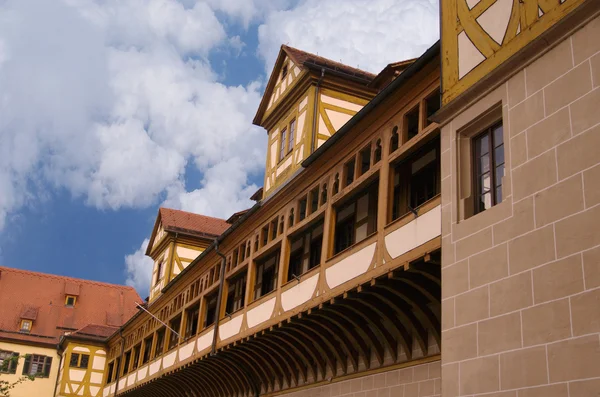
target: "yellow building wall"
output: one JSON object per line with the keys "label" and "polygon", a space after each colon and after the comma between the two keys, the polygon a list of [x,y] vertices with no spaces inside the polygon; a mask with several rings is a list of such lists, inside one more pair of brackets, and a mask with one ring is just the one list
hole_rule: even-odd
{"label": "yellow building wall", "polygon": [[[101,395],[101,389],[104,383],[104,379],[106,366],[106,352],[103,348],[96,346],[69,342],[64,351],[58,379],[59,383],[57,390],[56,397],[70,397],[74,396],[95,397]],[[87,354],[90,356],[87,369],[70,367],[70,361],[72,353]]]}
{"label": "yellow building wall", "polygon": [[555,24],[585,0],[442,0],[442,57],[443,61],[442,76],[442,103],[447,104]]}
{"label": "yellow building wall", "polygon": [[[174,278],[179,274],[199,255],[204,251],[206,247],[182,242],[175,240],[170,242],[163,251],[157,254],[154,263],[152,277],[152,283],[149,296],[149,301],[153,301],[161,294],[161,290]],[[163,263],[161,274],[159,274],[159,263]],[[168,234],[165,234],[161,237],[167,238]],[[158,239],[156,245],[161,243]]]}
{"label": "yellow building wall", "polygon": [[[315,93],[316,87],[311,86],[269,132],[266,168],[264,186],[264,196],[267,196],[289,179],[301,166],[302,161],[310,155],[313,137],[313,128],[315,128],[315,145],[313,149],[318,148],[364,106],[368,101],[362,98],[332,90],[324,89],[319,90],[316,113],[317,121],[315,126]],[[296,127],[293,150],[280,158],[281,132],[283,128],[287,128],[286,139],[288,139],[289,125],[292,120],[296,120]]]}
{"label": "yellow building wall", "polygon": [[[0,350],[10,351],[19,353],[20,357],[28,354],[36,355],[40,355],[52,357],[52,362],[49,377],[45,378],[39,377],[32,381],[28,380],[16,386],[10,392],[11,397],[44,397],[53,395],[59,370],[60,358],[56,350],[52,348],[47,348],[0,341]],[[0,379],[12,383],[23,377],[22,373],[25,359],[22,357],[19,360],[15,374],[0,374]]]}

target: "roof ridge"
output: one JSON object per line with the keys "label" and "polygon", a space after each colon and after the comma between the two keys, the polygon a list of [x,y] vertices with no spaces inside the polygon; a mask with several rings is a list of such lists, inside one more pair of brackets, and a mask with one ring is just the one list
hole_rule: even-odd
{"label": "roof ridge", "polygon": [[282,47],[295,51],[303,53],[312,57],[318,58],[349,68],[359,71],[363,73],[372,77],[374,77],[378,75],[375,73],[370,72],[366,70],[343,63],[339,61],[336,61],[330,58],[329,58],[316,54],[287,45],[283,44]]}
{"label": "roof ridge", "polygon": [[78,278],[47,273],[29,270],[15,268],[3,266],[0,266],[0,270],[4,271],[5,270],[10,272],[26,274],[35,276],[55,279],[67,281],[72,281],[85,283],[94,285],[112,287],[112,288],[132,290],[135,291],[135,288],[131,286],[111,283],[104,282],[93,280]]}

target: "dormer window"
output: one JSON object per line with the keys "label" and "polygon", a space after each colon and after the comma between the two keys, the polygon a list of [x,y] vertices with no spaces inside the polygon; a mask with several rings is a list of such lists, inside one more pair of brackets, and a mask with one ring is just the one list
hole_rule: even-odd
{"label": "dormer window", "polygon": [[68,307],[74,307],[76,302],[76,296],[72,295],[67,295],[65,299],[65,306]]}
{"label": "dormer window", "polygon": [[281,75],[281,79],[282,81],[286,78],[288,71],[288,66],[287,64],[282,67]]}
{"label": "dormer window", "polygon": [[20,325],[20,332],[25,333],[30,333],[32,328],[32,320],[24,319],[22,319]]}

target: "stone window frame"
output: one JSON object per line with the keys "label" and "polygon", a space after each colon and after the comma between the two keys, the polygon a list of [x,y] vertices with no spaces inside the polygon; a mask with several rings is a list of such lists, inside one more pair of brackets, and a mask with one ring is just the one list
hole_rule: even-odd
{"label": "stone window frame", "polygon": [[[473,153],[474,148],[473,145],[474,139],[487,129],[498,123],[502,123],[504,127],[504,141],[508,144],[507,133],[507,118],[504,112],[503,100],[499,100],[481,112],[470,121],[456,130],[457,181],[458,217],[458,222],[463,221],[487,211],[475,212],[474,158]],[[503,186],[506,182],[507,174],[507,166],[505,166],[505,174],[503,178]],[[505,145],[505,159],[508,155],[509,145]],[[505,202],[504,196],[502,202]]]}

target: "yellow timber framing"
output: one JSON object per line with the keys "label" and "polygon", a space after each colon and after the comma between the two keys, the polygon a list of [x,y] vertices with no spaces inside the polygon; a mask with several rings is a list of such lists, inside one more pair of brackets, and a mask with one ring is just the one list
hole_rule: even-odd
{"label": "yellow timber framing", "polygon": [[[264,301],[274,297],[279,298],[282,292],[292,287],[293,283],[284,283],[284,271],[288,258],[290,236],[318,218],[324,217],[323,243],[332,244],[334,217],[333,206],[353,194],[370,178],[379,178],[379,193],[378,214],[387,214],[391,156],[389,148],[392,129],[413,106],[431,93],[439,78],[439,58],[435,58],[414,75],[410,81],[391,95],[380,105],[362,119],[336,146],[337,150],[317,158],[307,171],[299,173],[293,183],[286,185],[267,200],[238,227],[219,243],[219,250],[229,257],[234,250],[250,243],[249,257],[237,264],[232,264],[225,278],[247,269],[247,301],[240,314],[244,315]],[[385,250],[377,249],[369,271],[345,284],[329,289],[326,284],[324,274],[328,267],[353,254],[368,244],[383,241],[387,226],[387,216],[378,216],[377,227],[378,232],[331,258],[326,249],[322,250],[321,265],[306,274],[320,273],[320,281],[316,291],[318,297],[287,311],[282,311],[280,302],[274,311],[276,315],[254,328],[243,326],[238,334],[221,341],[217,340],[217,349],[223,349],[302,313],[341,294],[355,286],[399,268],[410,268],[409,263],[439,249],[441,244],[439,237],[391,260]],[[220,259],[213,249],[203,254],[186,269],[185,277],[176,278],[153,303],[149,309],[156,316],[165,313],[161,320],[168,324],[171,319],[184,313],[186,309],[199,302],[204,306],[204,297],[218,290],[218,283],[211,282],[192,300],[185,301],[181,306],[175,305],[179,298],[187,296],[192,285],[219,266]],[[344,164],[368,144],[381,140],[382,159],[363,175],[358,175],[353,183],[346,187],[341,186],[334,198],[333,187],[334,174],[341,172]],[[275,291],[253,302],[249,298],[252,291],[253,276],[255,259],[281,246],[277,287]],[[157,331],[163,325],[151,321],[148,315],[142,314],[131,320],[123,330],[126,351]],[[304,220],[298,220],[298,200],[317,186],[328,185],[327,202],[313,212],[309,212]],[[255,242],[264,226],[282,217],[286,220],[283,232],[263,246],[255,247]],[[434,137],[437,128],[433,127],[424,129],[401,152],[405,155]],[[116,358],[119,352],[120,337],[114,336],[110,339],[109,360]],[[198,353],[176,365],[183,366],[201,357],[205,352]],[[296,219],[293,226],[287,224],[291,209],[295,210]],[[440,196],[432,199],[431,206],[440,205]],[[165,371],[158,371],[152,378],[174,370],[171,368]],[[206,309],[203,307],[200,314],[201,320]],[[405,365],[415,365],[415,360]]]}
{"label": "yellow timber framing", "polygon": [[[488,75],[501,64],[513,56],[518,56],[519,51],[586,1],[587,0],[567,0],[563,3],[547,0],[513,0],[511,13],[505,37],[501,44],[496,43],[481,27],[475,19],[495,3],[489,0],[482,1],[476,6],[469,10],[464,0],[446,0],[441,2],[442,44],[442,57],[444,61],[442,79],[442,102],[444,106],[448,104],[466,90],[480,80]],[[485,58],[480,64],[476,66],[461,79],[459,79],[459,71],[458,36],[463,30]],[[538,17],[538,7],[545,13]],[[589,4],[595,0],[588,0]]]}

